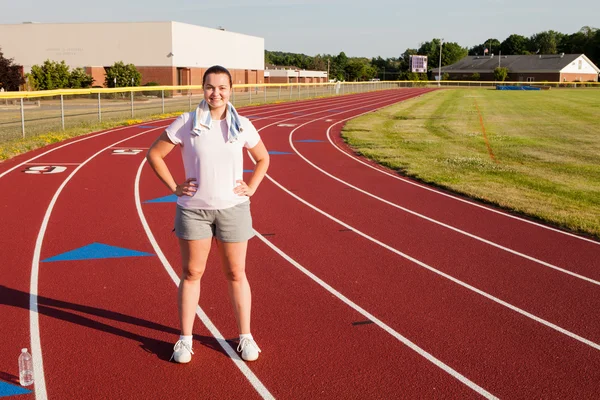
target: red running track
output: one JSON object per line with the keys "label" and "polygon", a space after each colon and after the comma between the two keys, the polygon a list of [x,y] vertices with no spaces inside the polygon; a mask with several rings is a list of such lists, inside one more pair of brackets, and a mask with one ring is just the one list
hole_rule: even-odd
{"label": "red running track", "polygon": [[[0,306],[4,333],[1,344],[0,381],[17,383],[16,359],[21,347],[32,347],[36,366],[35,393],[19,396],[42,399],[170,398],[481,398],[596,398],[600,390],[600,324],[596,315],[600,305],[600,244],[494,210],[408,180],[353,156],[339,140],[339,131],[346,119],[428,92],[421,89],[405,89],[241,109],[242,115],[251,116],[269,150],[288,154],[272,154],[269,175],[251,201],[257,238],[251,240],[248,257],[248,273],[253,292],[253,333],[264,352],[257,362],[245,364],[234,354],[236,330],[217,256],[212,253],[203,283],[195,335],[195,357],[190,365],[168,363],[177,332],[176,284],[180,270],[177,242],[172,233],[174,203],[145,203],[168,194],[144,161],[144,153],[169,120],[101,132],[20,156],[0,165],[3,225]],[[100,243],[145,252],[152,256],[46,262],[49,258],[93,243]],[[24,174],[24,169],[37,165],[65,165],[66,171],[54,174]],[[180,156],[174,151],[167,161],[177,177],[183,178]],[[142,149],[135,155],[113,155],[115,149]],[[247,159],[245,169],[253,169],[252,161]]]}

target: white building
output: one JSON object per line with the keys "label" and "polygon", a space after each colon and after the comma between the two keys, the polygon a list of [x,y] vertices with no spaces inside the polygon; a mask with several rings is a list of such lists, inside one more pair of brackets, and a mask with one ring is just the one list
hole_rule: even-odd
{"label": "white building", "polygon": [[252,83],[264,83],[264,39],[252,36],[177,22],[95,23],[31,23],[0,25],[0,46],[6,58],[14,58],[15,63],[23,66],[26,74],[33,65],[43,64],[44,60],[63,61],[72,68],[83,67],[95,80],[94,85],[104,85],[105,68],[119,61],[135,65],[142,75],[142,83],[155,82],[164,85],[201,85],[203,72],[209,67],[218,64],[230,70],[235,84]]}
{"label": "white building", "polygon": [[327,72],[325,71],[305,70],[290,66],[278,67],[273,65],[265,66],[264,75],[264,79],[265,83],[323,83],[328,81]]}

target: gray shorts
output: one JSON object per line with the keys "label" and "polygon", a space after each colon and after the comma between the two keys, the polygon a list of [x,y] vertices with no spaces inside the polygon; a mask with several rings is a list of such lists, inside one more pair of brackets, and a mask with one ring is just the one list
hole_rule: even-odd
{"label": "gray shorts", "polygon": [[187,209],[177,205],[175,220],[175,233],[178,238],[189,240],[196,240],[209,238],[214,236],[222,242],[243,242],[248,240],[254,236],[254,232],[252,226],[252,220],[250,210],[250,200],[243,203],[226,209],[215,210],[193,209]]}

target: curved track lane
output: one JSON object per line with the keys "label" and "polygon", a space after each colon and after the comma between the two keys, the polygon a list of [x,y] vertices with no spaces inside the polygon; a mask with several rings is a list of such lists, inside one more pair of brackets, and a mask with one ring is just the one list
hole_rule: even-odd
{"label": "curved track lane", "polygon": [[[600,247],[597,242],[550,229],[418,184],[351,155],[339,138],[339,130],[346,119],[427,92],[423,90],[396,90],[240,109],[255,124],[272,155],[270,173],[251,203],[257,237],[250,242],[247,270],[254,294],[253,333],[264,351],[258,362],[245,364],[231,351],[237,334],[216,254],[212,251],[203,285],[195,333],[195,358],[186,367],[167,363],[177,334],[176,285],[181,263],[172,231],[174,203],[152,201],[168,195],[144,161],[145,151],[169,120],[103,132],[24,155],[0,165],[0,191],[3,197],[3,279],[0,290],[2,321],[15,327],[14,334],[3,338],[2,350],[16,355],[30,332],[36,361],[36,398],[272,398],[457,398],[496,397],[592,398],[600,389],[599,326],[597,320]],[[56,260],[50,258],[94,243],[138,251],[137,256],[98,259]],[[35,165],[66,165],[64,174],[24,175],[22,170]],[[0,379],[14,383],[16,360],[4,356],[0,361]],[[176,176],[183,177],[180,156],[176,151],[166,159]],[[114,155],[113,150],[142,149],[134,155]],[[254,168],[251,160],[246,160],[245,170]]]}

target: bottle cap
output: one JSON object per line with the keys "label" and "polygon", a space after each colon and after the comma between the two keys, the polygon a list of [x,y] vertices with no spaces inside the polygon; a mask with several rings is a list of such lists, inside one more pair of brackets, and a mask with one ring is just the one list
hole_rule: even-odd
{"label": "bottle cap", "polygon": [[22,348],[21,352],[22,351],[23,352],[27,352],[28,349],[26,348]]}

